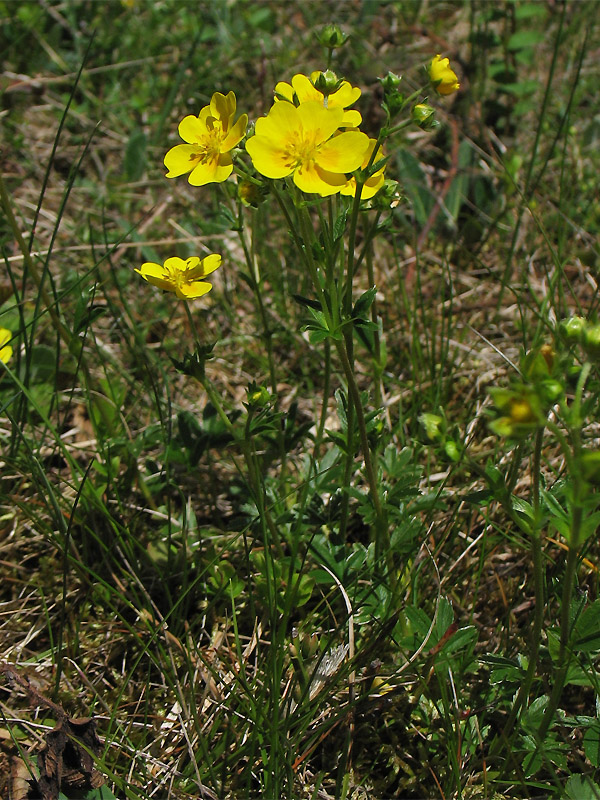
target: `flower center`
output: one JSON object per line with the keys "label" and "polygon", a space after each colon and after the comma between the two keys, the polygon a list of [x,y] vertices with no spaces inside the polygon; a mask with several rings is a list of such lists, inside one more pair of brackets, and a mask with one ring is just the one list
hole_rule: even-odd
{"label": "flower center", "polygon": [[217,159],[221,152],[221,144],[226,135],[223,129],[222,124],[219,120],[213,120],[212,124],[208,124],[206,133],[198,142],[193,143],[198,150],[190,155],[190,161],[204,163]]}
{"label": "flower center", "polygon": [[164,274],[163,278],[170,283],[180,289],[182,285],[186,285],[190,281],[186,280],[186,276],[185,272],[177,268],[164,266]]}
{"label": "flower center", "polygon": [[308,135],[299,131],[286,147],[286,153],[289,157],[290,166],[299,166],[309,164],[315,160],[318,151],[318,147],[315,135]]}

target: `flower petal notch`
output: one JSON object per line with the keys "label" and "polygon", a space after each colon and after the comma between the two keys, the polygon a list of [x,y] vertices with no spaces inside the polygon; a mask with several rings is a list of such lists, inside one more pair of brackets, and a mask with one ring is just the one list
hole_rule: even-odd
{"label": "flower petal notch", "polygon": [[460,87],[456,73],[451,69],[448,58],[443,58],[438,54],[432,60],[428,68],[429,77],[435,90],[441,95],[449,95],[457,91]]}
{"label": "flower petal notch", "polygon": [[202,259],[198,257],[191,257],[186,260],[176,257],[171,257],[166,260],[163,265],[151,262],[144,263],[140,268],[134,270],[148,282],[165,291],[174,292],[179,299],[191,299],[202,296],[212,290],[212,284],[203,279],[220,267],[222,258],[220,254],[211,254]]}
{"label": "flower petal notch", "polygon": [[268,178],[275,179],[292,176],[294,182],[302,191],[326,196],[337,193],[346,183],[346,174],[361,167],[369,144],[367,135],[358,131],[349,131],[333,136],[343,123],[344,111],[341,107],[331,108],[324,106],[321,101],[308,101],[296,106],[288,102],[276,102],[267,115],[256,122],[255,135],[246,141],[246,148],[257,171]]}
{"label": "flower petal notch", "polygon": [[164,163],[168,171],[166,177],[173,178],[189,173],[188,181],[191,185],[198,186],[226,180],[233,172],[233,162],[231,152],[245,135],[248,119],[247,115],[243,113],[235,122],[236,100],[234,92],[229,92],[226,96],[218,92],[213,94],[210,105],[203,107],[197,117],[192,115],[186,116],[179,125],[179,135],[186,144],[177,145],[169,150],[165,156]]}

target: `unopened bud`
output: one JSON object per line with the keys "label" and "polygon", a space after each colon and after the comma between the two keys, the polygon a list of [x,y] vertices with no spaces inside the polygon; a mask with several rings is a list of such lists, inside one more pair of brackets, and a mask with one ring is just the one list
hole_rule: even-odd
{"label": "unopened bud", "polygon": [[338,90],[343,82],[343,79],[339,79],[335,73],[331,70],[328,69],[323,72],[319,72],[313,82],[316,89],[326,96],[332,94]]}
{"label": "unopened bud", "polygon": [[328,24],[317,34],[317,38],[320,44],[330,50],[342,47],[348,40],[349,36],[342,31],[336,24]]}
{"label": "unopened bud", "polygon": [[435,119],[435,109],[425,103],[421,103],[414,106],[411,113],[411,117],[414,123],[424,130],[431,130],[439,126],[439,122]]}

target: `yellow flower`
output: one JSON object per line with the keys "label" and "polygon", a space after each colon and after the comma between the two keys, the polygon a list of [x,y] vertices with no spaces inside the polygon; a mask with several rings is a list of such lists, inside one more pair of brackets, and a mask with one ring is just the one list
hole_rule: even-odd
{"label": "yellow flower", "polygon": [[12,334],[10,330],[4,328],[0,328],[0,362],[7,363],[11,357],[13,352],[13,348],[8,343],[12,338]]}
{"label": "yellow flower", "polygon": [[189,299],[202,296],[211,290],[212,285],[203,280],[207,275],[215,271],[221,264],[221,256],[217,254],[210,254],[202,260],[198,257],[191,257],[186,260],[176,257],[167,258],[163,266],[150,262],[143,263],[140,269],[135,269],[145,280],[161,289],[174,292],[179,299]]}
{"label": "yellow flower", "polygon": [[218,92],[213,94],[210,105],[203,108],[197,117],[192,115],[186,116],[179,125],[179,135],[188,144],[181,144],[169,149],[163,161],[168,170],[166,177],[173,178],[190,172],[188,180],[191,185],[198,186],[226,180],[234,169],[230,152],[240,141],[245,134],[248,118],[245,113],[234,123],[236,108],[236,98],[232,91],[226,96]]}
{"label": "yellow flower", "polygon": [[[361,197],[362,200],[367,200],[373,197],[382,187],[384,183],[384,179],[385,163],[384,166],[368,178],[363,186]],[[356,196],[356,179],[352,176],[347,180],[345,186],[339,191],[343,195]],[[369,139],[368,148],[360,168],[366,168],[370,159],[376,143],[376,139]],[[385,156],[380,148],[375,158],[375,162],[380,160]]]}
{"label": "yellow flower", "polygon": [[454,71],[449,67],[449,58],[443,58],[438,54],[432,60],[428,69],[430,79],[436,91],[442,95],[448,95],[457,91],[460,87],[457,76]]}
{"label": "yellow flower", "polygon": [[342,108],[326,108],[321,102],[309,101],[296,106],[288,102],[275,103],[267,115],[256,122],[255,135],[246,141],[246,148],[257,171],[269,178],[275,179],[293,175],[294,183],[304,192],[325,196],[337,193],[346,183],[346,173],[354,171],[362,164],[368,144],[368,136],[358,131],[349,131],[333,136],[342,123],[344,112]]}
{"label": "yellow flower", "polygon": [[[361,90],[357,87],[353,87],[348,81],[342,81],[339,89],[326,97],[322,92],[316,89],[313,82],[320,74],[317,70],[309,77],[302,74],[295,74],[291,81],[291,85],[285,82],[278,82],[275,88],[276,101],[282,98],[295,105],[307,102],[315,101],[330,108],[339,108],[346,109],[357,101],[361,94]],[[358,111],[351,109],[344,111],[342,127],[358,127],[362,121],[362,117]]]}

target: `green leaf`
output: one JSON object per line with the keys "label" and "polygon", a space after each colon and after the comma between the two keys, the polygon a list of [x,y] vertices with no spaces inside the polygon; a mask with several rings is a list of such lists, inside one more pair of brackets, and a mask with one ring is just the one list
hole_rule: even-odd
{"label": "green leaf", "polygon": [[434,206],[435,201],[433,196],[427,187],[427,179],[417,159],[407,150],[399,149],[397,155],[398,177],[401,184],[411,202],[418,226],[425,225]]}
{"label": "green leaf", "polygon": [[587,653],[600,651],[600,600],[596,600],[583,612],[576,624],[573,632],[571,646],[574,651]]}
{"label": "green leaf", "polygon": [[565,788],[565,797],[571,800],[598,800],[600,797],[600,787],[589,777],[582,775],[571,775],[567,781]]}
{"label": "green leaf", "polygon": [[596,721],[592,725],[585,733],[583,741],[584,751],[586,756],[595,767],[600,767],[600,721]]}
{"label": "green leaf", "polygon": [[517,513],[521,514],[530,520],[533,520],[535,515],[534,514],[533,508],[530,503],[521,498],[517,497],[513,495],[511,498],[511,503],[513,508]]}
{"label": "green leaf", "polygon": [[529,19],[535,17],[545,17],[547,14],[547,8],[545,4],[537,2],[539,3],[525,3],[521,5],[515,4],[514,9],[514,14],[515,20],[520,20]]}
{"label": "green leaf", "polygon": [[146,151],[147,153],[147,137],[143,130],[138,128],[133,130],[130,136],[126,147],[123,166],[124,173],[127,180],[132,181],[140,180],[144,173],[146,168],[147,162]]}
{"label": "green leaf", "polygon": [[363,293],[356,302],[352,311],[352,318],[358,318],[363,317],[368,311],[375,299],[377,291],[376,286],[373,286]]}
{"label": "green leaf", "polygon": [[545,39],[545,33],[538,30],[533,30],[529,31],[517,31],[510,37],[507,45],[509,51],[516,51],[534,47]]}
{"label": "green leaf", "polygon": [[474,153],[470,143],[465,139],[459,146],[458,159],[458,172],[451,184],[444,202],[447,211],[454,222],[456,222],[461,208],[467,196],[469,183],[469,169],[472,165]]}

